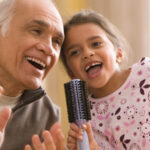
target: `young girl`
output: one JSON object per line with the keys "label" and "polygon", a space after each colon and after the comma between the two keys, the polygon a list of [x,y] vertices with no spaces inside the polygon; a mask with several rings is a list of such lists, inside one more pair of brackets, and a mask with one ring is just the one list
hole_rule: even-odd
{"label": "young girl", "polygon": [[[92,120],[91,118],[90,124],[85,125],[89,138],[90,144],[90,148],[96,150],[100,149],[105,150],[150,150],[150,58],[143,58],[137,63],[126,69],[121,69],[119,65],[124,62],[125,58],[126,43],[117,30],[112,24],[101,15],[92,11],[84,10],[72,17],[65,25],[65,40],[62,49],[61,54],[63,61],[68,73],[71,78],[79,78],[87,83],[88,88],[90,92],[89,96]],[[71,124],[68,139],[68,148],[71,150],[77,149],[76,143],[76,139],[82,139],[81,131],[75,124]],[[95,141],[92,135],[92,130],[94,135]]]}

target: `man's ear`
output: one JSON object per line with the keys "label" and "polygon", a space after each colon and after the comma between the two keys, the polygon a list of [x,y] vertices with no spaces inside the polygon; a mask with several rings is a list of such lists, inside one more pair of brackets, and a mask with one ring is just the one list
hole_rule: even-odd
{"label": "man's ear", "polygon": [[121,63],[124,58],[123,59],[124,55],[123,57],[123,52],[121,48],[118,48],[117,52],[116,53],[116,61],[119,65]]}

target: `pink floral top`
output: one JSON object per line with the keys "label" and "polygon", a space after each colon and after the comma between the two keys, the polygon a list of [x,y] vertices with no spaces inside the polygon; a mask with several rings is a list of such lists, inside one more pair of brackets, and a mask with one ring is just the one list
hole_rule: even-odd
{"label": "pink floral top", "polygon": [[95,138],[100,147],[104,150],[150,150],[150,58],[144,56],[138,63],[134,64],[131,68],[131,73],[126,81],[118,90],[111,94],[105,97],[96,99],[89,96],[91,111],[92,118],[91,123]]}

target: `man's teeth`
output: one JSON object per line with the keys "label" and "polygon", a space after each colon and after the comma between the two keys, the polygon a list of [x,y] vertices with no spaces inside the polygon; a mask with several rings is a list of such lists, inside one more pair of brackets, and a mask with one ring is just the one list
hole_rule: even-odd
{"label": "man's teeth", "polygon": [[38,64],[44,68],[46,67],[46,64],[39,60],[35,58],[31,57],[27,57],[27,60],[30,61],[34,62]]}
{"label": "man's teeth", "polygon": [[103,64],[99,62],[95,62],[97,63],[93,63],[85,68],[86,72],[87,71],[92,67],[96,66],[97,65],[101,66]]}

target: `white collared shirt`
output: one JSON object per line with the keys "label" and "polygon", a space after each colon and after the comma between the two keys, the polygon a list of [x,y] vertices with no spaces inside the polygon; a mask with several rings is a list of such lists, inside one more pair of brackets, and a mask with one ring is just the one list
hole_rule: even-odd
{"label": "white collared shirt", "polygon": [[21,95],[21,94],[15,97],[12,97],[1,94],[0,97],[0,111],[5,107],[7,106],[8,107],[12,109],[17,103]]}

